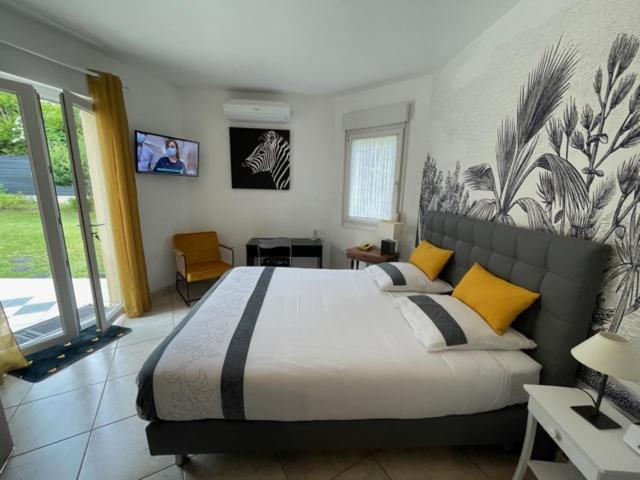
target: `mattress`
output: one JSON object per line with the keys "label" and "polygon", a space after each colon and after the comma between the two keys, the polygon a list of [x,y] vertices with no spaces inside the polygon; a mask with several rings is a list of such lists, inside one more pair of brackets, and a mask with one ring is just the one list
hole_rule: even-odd
{"label": "mattress", "polygon": [[427,352],[393,302],[394,294],[381,291],[364,271],[249,267],[240,267],[230,271],[207,294],[146,361],[138,377],[138,414],[148,420],[182,421],[206,419],[297,421],[395,418],[411,419],[468,414],[498,409],[527,401],[522,385],[538,382],[541,366],[523,352],[471,351]]}

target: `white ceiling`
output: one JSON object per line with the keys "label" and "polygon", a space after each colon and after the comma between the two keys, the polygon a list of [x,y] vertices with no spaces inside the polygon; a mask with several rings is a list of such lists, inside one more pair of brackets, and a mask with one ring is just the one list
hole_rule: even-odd
{"label": "white ceiling", "polygon": [[17,7],[24,13],[74,34],[111,54],[139,64],[170,83],[180,86],[215,86],[245,90],[282,91],[315,94],[334,93],[433,72],[514,6],[517,0],[27,0],[22,0]]}

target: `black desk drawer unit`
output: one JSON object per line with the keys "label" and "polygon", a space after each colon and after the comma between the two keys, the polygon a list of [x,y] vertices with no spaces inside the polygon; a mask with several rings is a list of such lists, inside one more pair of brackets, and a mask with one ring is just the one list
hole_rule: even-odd
{"label": "black desk drawer unit", "polygon": [[[317,258],[317,268],[322,268],[323,262],[323,245],[321,239],[299,238],[292,238],[292,257],[302,257]],[[246,245],[246,257],[248,266],[254,266],[258,255],[257,246],[258,238],[252,238]],[[288,256],[288,248],[273,248],[265,256]]]}

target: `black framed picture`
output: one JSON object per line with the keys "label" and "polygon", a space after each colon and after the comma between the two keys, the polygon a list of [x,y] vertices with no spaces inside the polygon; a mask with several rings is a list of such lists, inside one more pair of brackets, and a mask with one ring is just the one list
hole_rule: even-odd
{"label": "black framed picture", "polygon": [[290,130],[265,129],[230,127],[230,150],[232,181],[232,188],[290,190]]}

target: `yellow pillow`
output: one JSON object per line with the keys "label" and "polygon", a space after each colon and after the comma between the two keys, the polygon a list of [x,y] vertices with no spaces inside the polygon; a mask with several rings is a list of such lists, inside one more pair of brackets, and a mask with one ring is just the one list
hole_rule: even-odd
{"label": "yellow pillow", "polygon": [[417,267],[427,275],[430,280],[436,280],[439,274],[454,253],[453,251],[439,248],[426,241],[421,241],[420,243],[413,252],[409,260],[409,262]]}
{"label": "yellow pillow", "polygon": [[452,296],[460,300],[478,313],[499,335],[503,335],[513,321],[539,298],[540,294],[518,286],[504,280],[490,273],[476,262],[471,269],[466,273],[452,292]]}

